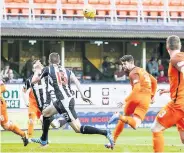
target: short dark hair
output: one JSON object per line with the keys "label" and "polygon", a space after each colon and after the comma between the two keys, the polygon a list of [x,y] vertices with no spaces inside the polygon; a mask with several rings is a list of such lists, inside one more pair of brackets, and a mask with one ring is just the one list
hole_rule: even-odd
{"label": "short dark hair", "polygon": [[32,62],[32,66],[33,65],[39,60],[35,60]]}
{"label": "short dark hair", "polygon": [[132,55],[124,55],[124,56],[120,58],[121,63],[122,62],[127,62],[125,61],[130,62],[134,62],[134,59]]}
{"label": "short dark hair", "polygon": [[181,42],[179,37],[175,35],[171,35],[173,36],[169,36],[166,41],[167,48],[171,50],[180,50],[181,48]]}
{"label": "short dark hair", "polygon": [[54,52],[50,54],[49,57],[49,62],[52,64],[59,64],[60,62],[60,55],[58,53]]}

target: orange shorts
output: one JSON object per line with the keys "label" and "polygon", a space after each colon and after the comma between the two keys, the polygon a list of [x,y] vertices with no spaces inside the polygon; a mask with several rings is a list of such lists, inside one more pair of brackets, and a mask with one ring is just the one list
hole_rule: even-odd
{"label": "orange shorts", "polygon": [[36,115],[37,119],[39,119],[41,115],[41,111],[39,109],[35,98],[29,98],[29,105],[28,112],[29,114],[33,114]]}
{"label": "orange shorts", "polygon": [[130,116],[131,115],[135,115],[139,116],[142,121],[143,121],[147,112],[149,108],[150,102],[151,101],[150,96],[146,96],[148,95],[144,96],[144,100],[130,101],[126,102],[124,110],[124,115]]}
{"label": "orange shorts", "polygon": [[178,131],[184,131],[184,118],[183,118],[176,124]]}
{"label": "orange shorts", "polygon": [[178,107],[178,105],[171,101],[172,102],[170,102],[158,113],[156,118],[159,123],[166,128],[169,128],[173,126],[173,125],[177,125],[178,129],[181,130],[183,129],[184,131],[184,112],[181,108],[183,107]]}
{"label": "orange shorts", "polygon": [[7,107],[7,105],[5,101],[3,100],[4,101],[0,101],[1,113],[0,121],[0,125],[3,125],[7,123],[8,121]]}

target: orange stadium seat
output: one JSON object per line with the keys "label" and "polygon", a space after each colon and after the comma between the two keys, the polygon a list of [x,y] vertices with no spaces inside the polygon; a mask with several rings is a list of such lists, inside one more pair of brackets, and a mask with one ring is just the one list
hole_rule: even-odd
{"label": "orange stadium seat", "polygon": [[78,2],[78,0],[68,0],[68,3],[71,4],[77,4]]}
{"label": "orange stadium seat", "polygon": [[5,0],[5,3],[13,2],[13,0]]}
{"label": "orange stadium seat", "polygon": [[29,1],[27,0],[5,0],[6,6],[6,12],[10,14],[9,15],[15,16],[20,15],[28,15],[29,9],[28,10],[29,6]]}
{"label": "orange stadium seat", "polygon": [[115,0],[115,4],[117,5],[120,4],[120,0]]}
{"label": "orange stadium seat", "polygon": [[105,5],[110,4],[110,0],[99,0],[99,4],[104,4]]}
{"label": "orange stadium seat", "polygon": [[67,2],[67,0],[61,0],[61,4],[66,4]]}
{"label": "orange stadium seat", "polygon": [[143,0],[142,3],[144,5],[150,5],[151,0]]}
{"label": "orange stadium seat", "polygon": [[78,0],[79,5],[80,4],[84,4],[84,0]]}
{"label": "orange stadium seat", "polygon": [[98,4],[99,2],[99,0],[89,0],[88,3],[91,4]]}
{"label": "orange stadium seat", "polygon": [[43,5],[44,7],[43,11],[44,9],[44,14],[46,14],[50,15],[55,14],[56,8],[56,4],[57,6],[56,2],[58,1],[54,0],[47,0],[44,2],[47,2]]}
{"label": "orange stadium seat", "polygon": [[45,0],[34,0],[34,3],[45,3]]}
{"label": "orange stadium seat", "polygon": [[181,5],[184,6],[184,0],[181,0]]}
{"label": "orange stadium seat", "polygon": [[138,3],[138,0],[130,0],[130,4],[135,5],[139,4]]}
{"label": "orange stadium seat", "polygon": [[181,1],[179,0],[169,0],[169,5],[176,6],[180,6],[181,5]]}
{"label": "orange stadium seat", "polygon": [[130,4],[130,0],[120,0],[120,4],[125,5]]}
{"label": "orange stadium seat", "polygon": [[152,0],[150,1],[151,5],[161,5],[161,1],[163,0]]}

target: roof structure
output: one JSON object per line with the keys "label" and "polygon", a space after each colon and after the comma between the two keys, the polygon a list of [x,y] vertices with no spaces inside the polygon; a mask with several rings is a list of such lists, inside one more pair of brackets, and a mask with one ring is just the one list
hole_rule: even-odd
{"label": "roof structure", "polygon": [[165,24],[160,25],[156,24],[157,25],[151,24],[129,24],[105,23],[107,24],[101,23],[92,23],[88,22],[86,23],[82,22],[74,23],[64,22],[66,23],[48,22],[40,22],[32,23],[26,22],[28,23],[22,22],[4,21],[1,25],[1,36],[26,37],[49,37],[76,38],[130,38],[157,38],[162,39],[166,38],[170,35],[178,35],[179,37],[184,39],[184,25],[177,25],[173,24],[163,25]]}

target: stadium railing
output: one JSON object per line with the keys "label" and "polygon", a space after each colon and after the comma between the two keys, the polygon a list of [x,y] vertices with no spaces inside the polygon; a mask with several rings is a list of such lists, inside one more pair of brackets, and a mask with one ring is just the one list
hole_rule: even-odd
{"label": "stadium railing", "polygon": [[65,20],[72,21],[83,21],[81,22],[88,20],[83,17],[83,11],[84,5],[89,4],[96,8],[97,14],[95,18],[90,20],[94,20],[96,23],[101,21],[114,23],[121,22],[153,22],[157,23],[160,22],[169,23],[172,21],[180,22],[184,23],[184,0],[2,0],[1,8],[3,11],[2,15],[2,20],[28,20],[31,22],[46,20],[49,21],[53,21],[53,20],[61,22]]}

